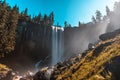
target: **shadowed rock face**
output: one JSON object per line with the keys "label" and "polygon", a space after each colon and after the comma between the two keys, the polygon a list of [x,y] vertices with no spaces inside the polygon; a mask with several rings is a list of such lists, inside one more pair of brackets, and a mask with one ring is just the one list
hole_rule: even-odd
{"label": "shadowed rock face", "polygon": [[[111,75],[112,80],[120,80],[120,77],[119,74],[120,74],[120,63],[119,63],[120,62],[120,56],[117,56],[112,58],[109,63],[106,63],[107,64],[103,72],[103,73],[101,73],[103,76],[107,75],[105,73],[108,73],[111,72],[113,74]],[[104,73],[104,72],[106,72]]]}
{"label": "shadowed rock face", "polygon": [[104,48],[112,44],[112,42],[108,42],[104,44],[102,44],[94,49],[93,52],[93,56],[99,56],[100,52],[101,52],[105,49]]}
{"label": "shadowed rock face", "polygon": [[120,29],[116,30],[115,31],[106,33],[99,36],[99,39],[103,40],[103,41],[117,37],[115,36],[119,34],[120,34]]}

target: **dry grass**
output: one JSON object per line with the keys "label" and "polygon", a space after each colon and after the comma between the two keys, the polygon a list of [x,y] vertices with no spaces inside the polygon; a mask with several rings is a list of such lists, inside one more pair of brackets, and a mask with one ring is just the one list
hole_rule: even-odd
{"label": "dry grass", "polygon": [[[112,58],[113,58],[120,55],[120,35],[116,37],[116,38],[102,42],[99,43],[96,47],[97,47],[108,42],[109,42],[112,44],[108,46],[105,46],[103,50],[99,53],[99,56],[93,56],[94,54],[93,52],[94,50],[88,52],[87,54],[79,63],[75,64],[68,69],[63,71],[62,72],[59,76],[58,74],[57,80],[111,80],[112,73],[110,71],[105,73],[104,74],[104,78],[103,75],[100,74],[103,73],[107,63],[110,63]],[[72,71],[75,70],[74,72]]]}

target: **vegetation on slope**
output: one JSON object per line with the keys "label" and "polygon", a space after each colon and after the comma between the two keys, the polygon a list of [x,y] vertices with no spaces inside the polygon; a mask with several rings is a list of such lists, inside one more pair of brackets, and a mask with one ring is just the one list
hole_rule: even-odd
{"label": "vegetation on slope", "polygon": [[[11,69],[6,66],[7,65],[0,64],[0,80],[5,80],[9,79],[10,80],[10,77],[13,77],[8,74],[10,74]],[[9,78],[8,76],[9,75]]]}
{"label": "vegetation on slope", "polygon": [[0,58],[5,56],[3,55],[6,53],[8,53],[14,50],[15,43],[16,29],[17,24],[18,20],[18,10],[17,6],[15,6],[11,9],[9,5],[8,7],[5,1],[2,3],[0,3]]}
{"label": "vegetation on slope", "polygon": [[119,65],[120,58],[120,35],[116,37],[116,38],[104,41],[99,42],[99,43],[96,47],[96,48],[90,51],[89,50],[85,57],[81,59],[81,61],[75,64],[64,70],[61,71],[59,75],[55,75],[53,76],[57,76],[56,80],[119,80],[120,78],[119,76],[120,72],[120,68],[119,70],[120,64]]}

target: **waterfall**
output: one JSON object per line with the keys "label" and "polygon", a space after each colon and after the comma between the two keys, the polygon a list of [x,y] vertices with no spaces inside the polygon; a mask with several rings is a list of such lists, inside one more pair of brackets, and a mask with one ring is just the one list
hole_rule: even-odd
{"label": "waterfall", "polygon": [[[51,26],[53,27],[51,27],[52,29],[52,47],[51,45],[52,49],[51,59],[52,57],[51,61],[51,64],[52,66],[61,61],[65,58],[63,58],[64,48],[64,29],[60,27]],[[35,67],[37,71],[38,70],[41,68],[47,66],[43,64],[47,64],[45,63],[46,61],[46,59],[47,61],[49,57],[47,56],[45,59],[41,60],[40,59],[37,63],[36,61]]]}
{"label": "waterfall", "polygon": [[63,56],[64,50],[64,31],[63,33],[64,29],[60,27],[58,27],[52,26],[52,65],[55,65],[57,62],[62,61],[63,57],[62,59]]}

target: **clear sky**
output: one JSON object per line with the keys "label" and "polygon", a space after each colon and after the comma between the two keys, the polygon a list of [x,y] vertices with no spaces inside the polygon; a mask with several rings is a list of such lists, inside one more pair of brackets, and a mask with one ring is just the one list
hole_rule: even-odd
{"label": "clear sky", "polygon": [[6,0],[7,3],[11,6],[15,5],[16,3],[19,7],[19,10],[22,11],[26,8],[28,8],[28,13],[32,15],[37,15],[38,13],[47,14],[48,14],[53,11],[55,15],[55,25],[58,21],[59,23],[59,24],[63,26],[64,25],[64,21],[66,21],[72,25],[73,26],[78,25],[78,21],[86,23],[87,22],[91,21],[91,16],[94,15],[96,10],[100,10],[102,14],[106,14],[105,11],[105,6],[108,5],[108,6],[112,11],[113,7],[115,1],[120,1],[118,0]]}

